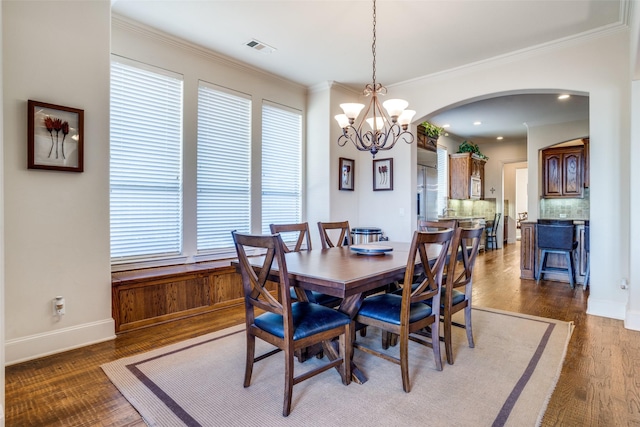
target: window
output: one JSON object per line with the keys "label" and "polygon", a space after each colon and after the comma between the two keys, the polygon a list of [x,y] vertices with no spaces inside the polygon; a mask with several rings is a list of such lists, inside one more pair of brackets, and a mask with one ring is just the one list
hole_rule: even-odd
{"label": "window", "polygon": [[301,180],[301,164],[302,150],[301,127],[301,113],[265,102],[262,109],[262,233],[270,233],[269,225],[273,223],[296,223],[301,222],[302,215]]}
{"label": "window", "polygon": [[251,100],[245,95],[202,82],[200,82],[198,93],[197,182],[197,252],[233,247],[232,231],[251,232]]}
{"label": "window", "polygon": [[182,95],[183,87],[182,76],[165,71],[119,59],[113,58],[111,65],[110,157],[110,211],[111,255],[112,261],[134,258],[154,257],[180,254],[182,250]]}

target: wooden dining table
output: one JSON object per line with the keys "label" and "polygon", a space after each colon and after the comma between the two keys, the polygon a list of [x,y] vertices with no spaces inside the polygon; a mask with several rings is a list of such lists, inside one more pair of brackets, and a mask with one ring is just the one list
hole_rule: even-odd
{"label": "wooden dining table", "polygon": [[[391,251],[382,254],[368,255],[354,252],[349,246],[337,247],[318,250],[292,252],[285,254],[288,272],[291,285],[307,290],[316,291],[343,299],[338,309],[354,319],[367,292],[371,291],[404,278],[411,243],[405,242],[393,242],[385,241],[374,245],[392,247]],[[367,378],[352,361],[353,380],[361,384],[366,382]],[[331,360],[340,357],[333,345],[324,345],[324,351]],[[262,266],[262,257],[250,258],[251,263],[258,267]],[[433,247],[433,253],[429,253],[429,259],[435,259],[440,251]],[[303,291],[298,295],[305,300]],[[278,271],[275,264],[273,271]],[[419,256],[415,262],[420,263]]]}

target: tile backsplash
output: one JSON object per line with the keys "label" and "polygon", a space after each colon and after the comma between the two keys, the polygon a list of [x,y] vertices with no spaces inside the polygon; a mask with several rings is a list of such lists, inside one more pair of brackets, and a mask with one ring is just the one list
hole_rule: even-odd
{"label": "tile backsplash", "polygon": [[566,218],[568,219],[589,220],[589,214],[590,203],[589,194],[589,190],[587,187],[584,192],[584,198],[556,199],[540,199],[540,211],[539,218],[544,219]]}
{"label": "tile backsplash", "polygon": [[458,200],[450,199],[448,202],[448,207],[454,211],[449,213],[449,215],[456,216],[483,217],[488,220],[493,219],[496,211],[496,198],[488,198],[484,200]]}

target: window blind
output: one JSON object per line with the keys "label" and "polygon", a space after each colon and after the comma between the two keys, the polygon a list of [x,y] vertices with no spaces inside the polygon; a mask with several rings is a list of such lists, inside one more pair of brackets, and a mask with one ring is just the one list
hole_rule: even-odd
{"label": "window blind", "polygon": [[302,148],[301,129],[301,112],[265,103],[262,109],[262,233],[270,233],[269,224],[300,223],[302,216],[301,177]]}
{"label": "window blind", "polygon": [[245,95],[229,91],[201,81],[198,92],[197,162],[197,252],[233,247],[232,231],[251,232],[251,199],[250,195],[251,185],[250,173],[251,157],[251,100]]}
{"label": "window blind", "polygon": [[112,60],[111,68],[110,153],[110,227],[112,260],[154,256],[180,254],[182,247],[182,98],[183,84],[181,76],[143,66],[138,67],[118,60]]}

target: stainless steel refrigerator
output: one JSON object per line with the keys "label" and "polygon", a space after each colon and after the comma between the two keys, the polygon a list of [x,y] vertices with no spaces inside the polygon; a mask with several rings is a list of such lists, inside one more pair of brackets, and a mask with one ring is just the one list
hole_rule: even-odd
{"label": "stainless steel refrigerator", "polygon": [[427,152],[420,156],[417,171],[417,214],[418,220],[429,219],[427,220],[437,219],[438,214],[437,207],[438,185],[437,154],[434,152]]}

